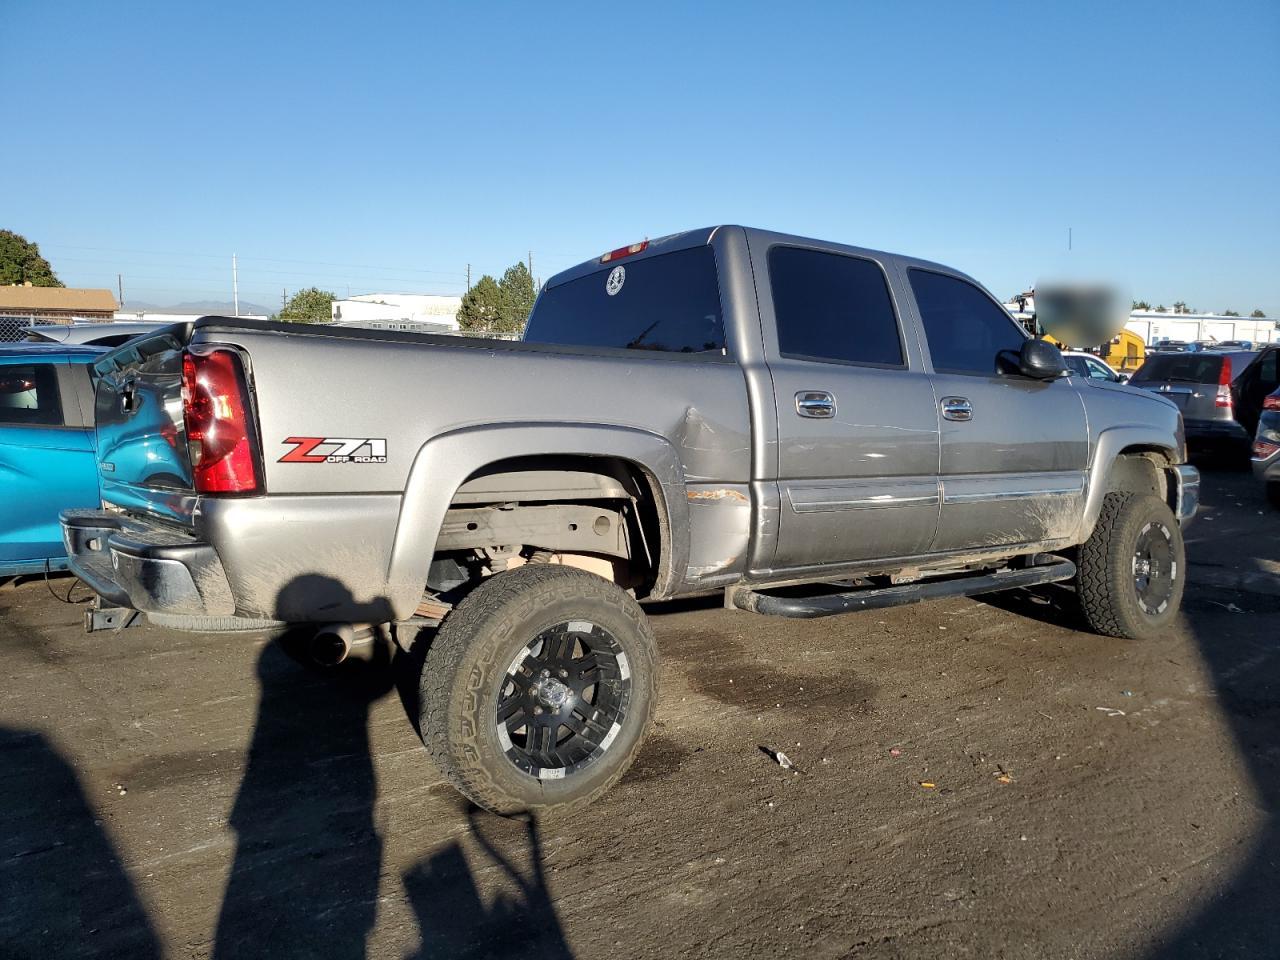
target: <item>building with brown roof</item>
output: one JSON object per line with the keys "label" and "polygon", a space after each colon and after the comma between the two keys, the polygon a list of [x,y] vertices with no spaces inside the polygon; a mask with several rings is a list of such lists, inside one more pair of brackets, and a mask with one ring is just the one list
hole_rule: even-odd
{"label": "building with brown roof", "polygon": [[57,287],[39,287],[28,285],[0,285],[0,318],[15,318],[24,320],[28,323],[69,323],[75,319],[112,321],[117,305],[112,292],[106,289],[84,289]]}

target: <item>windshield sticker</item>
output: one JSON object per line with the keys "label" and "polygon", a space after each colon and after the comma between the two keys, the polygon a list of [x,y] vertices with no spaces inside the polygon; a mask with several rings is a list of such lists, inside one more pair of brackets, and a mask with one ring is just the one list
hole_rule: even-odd
{"label": "windshield sticker", "polygon": [[387,463],[387,443],[385,438],[340,438],[291,436],[282,441],[295,447],[279,458],[278,463]]}
{"label": "windshield sticker", "polygon": [[625,269],[621,264],[614,267],[607,277],[606,284],[606,291],[609,296],[613,296],[620,292],[624,284],[626,274]]}

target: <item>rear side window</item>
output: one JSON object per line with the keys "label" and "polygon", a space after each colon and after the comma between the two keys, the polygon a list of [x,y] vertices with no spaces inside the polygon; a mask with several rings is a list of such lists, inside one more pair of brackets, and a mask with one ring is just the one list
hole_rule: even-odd
{"label": "rear side window", "polygon": [[1206,384],[1218,384],[1223,357],[1210,354],[1184,353],[1173,353],[1153,356],[1148,358],[1130,380],[1134,383],[1159,382],[1167,381]]}
{"label": "rear side window", "polygon": [[15,424],[61,425],[63,421],[55,368],[52,364],[38,364],[22,365],[0,365],[0,424]]}
{"label": "rear side window", "polygon": [[998,373],[997,355],[1004,351],[1018,352],[1027,337],[1007,313],[976,286],[954,277],[918,269],[910,269],[909,278],[925,330],[933,365],[938,372],[989,376]]}
{"label": "rear side window", "polygon": [[626,260],[543,291],[535,304],[524,338],[527,342],[696,354],[722,355],[726,349],[714,251],[706,245],[633,261]]}
{"label": "rear side window", "polygon": [[1259,364],[1258,375],[1260,382],[1266,386],[1275,386],[1280,379],[1280,371],[1278,367],[1280,363],[1280,350],[1269,350],[1262,358]]}
{"label": "rear side window", "polygon": [[780,352],[786,357],[893,367],[903,367],[903,354],[898,324],[882,268],[871,260],[795,247],[775,246],[769,251],[768,260]]}

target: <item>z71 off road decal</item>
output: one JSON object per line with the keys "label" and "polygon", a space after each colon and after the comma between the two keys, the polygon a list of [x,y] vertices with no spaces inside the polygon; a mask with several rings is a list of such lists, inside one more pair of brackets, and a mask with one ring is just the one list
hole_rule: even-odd
{"label": "z71 off road decal", "polygon": [[284,443],[294,445],[294,449],[281,456],[278,462],[285,463],[387,463],[387,446],[385,438],[292,437],[285,438]]}

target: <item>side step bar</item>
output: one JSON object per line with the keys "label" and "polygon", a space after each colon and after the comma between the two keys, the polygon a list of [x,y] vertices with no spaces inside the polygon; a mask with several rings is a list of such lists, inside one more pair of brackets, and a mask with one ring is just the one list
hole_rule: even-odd
{"label": "side step bar", "polygon": [[727,605],[755,613],[793,618],[815,618],[862,610],[900,606],[931,599],[980,594],[1067,580],[1075,575],[1076,568],[1072,560],[1040,553],[1031,565],[1015,569],[1003,569],[992,573],[959,575],[954,577],[879,588],[864,588],[847,592],[806,597],[784,597],[763,593],[741,586],[728,588]]}

